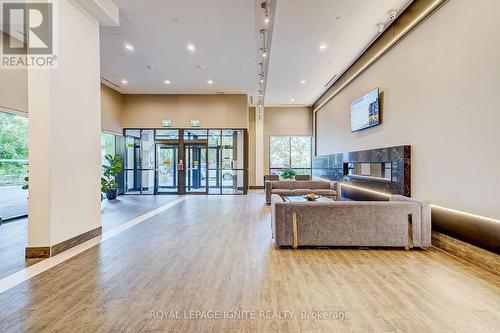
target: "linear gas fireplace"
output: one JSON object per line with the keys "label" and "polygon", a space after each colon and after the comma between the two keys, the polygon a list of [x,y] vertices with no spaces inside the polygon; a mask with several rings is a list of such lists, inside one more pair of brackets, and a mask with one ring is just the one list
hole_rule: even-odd
{"label": "linear gas fireplace", "polygon": [[343,187],[343,195],[346,199],[361,200],[383,200],[387,197],[377,195],[372,191],[388,194],[399,194],[411,197],[411,145],[401,146],[332,154],[313,157],[312,166],[312,172],[313,178],[321,179],[342,181],[346,186]]}

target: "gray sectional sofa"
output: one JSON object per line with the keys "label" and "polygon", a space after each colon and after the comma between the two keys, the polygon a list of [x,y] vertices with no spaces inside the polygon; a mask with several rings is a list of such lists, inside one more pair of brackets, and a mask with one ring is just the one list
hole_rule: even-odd
{"label": "gray sectional sofa", "polygon": [[340,198],[340,182],[332,181],[302,181],[265,181],[266,201],[267,203],[271,203],[271,195],[276,194],[282,196],[298,196],[312,193],[333,198],[334,199]]}
{"label": "gray sectional sofa", "polygon": [[431,226],[430,205],[423,202],[397,195],[391,196],[390,201],[378,201],[374,202],[362,201],[306,202],[285,202],[278,194],[272,194],[272,234],[276,247],[287,246],[339,246],[362,247],[372,246],[381,247],[403,247],[407,249],[415,247],[431,247]]}

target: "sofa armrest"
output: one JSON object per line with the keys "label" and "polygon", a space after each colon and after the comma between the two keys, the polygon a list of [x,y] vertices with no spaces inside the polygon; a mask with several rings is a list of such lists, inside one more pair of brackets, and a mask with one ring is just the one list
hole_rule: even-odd
{"label": "sofa armrest", "polygon": [[431,207],[429,203],[412,198],[407,197],[400,195],[391,195],[390,200],[391,201],[410,202],[414,202],[418,204],[420,208],[420,214],[421,218],[420,222],[421,236],[420,243],[421,247],[431,247],[431,230],[432,226],[431,219]]}
{"label": "sofa armrest", "polygon": [[266,180],[264,186],[265,184],[266,201],[267,204],[270,204],[271,202],[272,183],[272,181],[270,181]]}
{"label": "sofa armrest", "polygon": [[[285,221],[284,215],[285,213],[285,208],[283,204],[284,203],[282,197],[274,193],[271,197],[271,221],[272,237],[276,246],[279,246],[282,239],[284,239],[284,236],[280,235],[279,240],[277,238],[277,226],[276,228],[277,223],[283,224]],[[283,225],[279,227],[280,231],[284,231]]]}
{"label": "sofa armrest", "polygon": [[336,201],[341,201],[342,197],[341,190],[341,182],[339,181],[331,181],[330,184],[330,189],[335,190],[337,193]]}

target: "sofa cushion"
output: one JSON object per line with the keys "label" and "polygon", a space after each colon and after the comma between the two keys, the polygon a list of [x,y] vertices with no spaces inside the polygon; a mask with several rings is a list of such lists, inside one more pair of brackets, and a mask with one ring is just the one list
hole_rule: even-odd
{"label": "sofa cushion", "polygon": [[308,194],[314,193],[314,191],[309,189],[295,189],[293,190],[291,195],[296,196],[300,196]]}
{"label": "sofa cushion", "polygon": [[276,194],[282,196],[288,196],[293,195],[292,192],[292,190],[288,189],[274,189],[270,192],[273,194]]}
{"label": "sofa cushion", "polygon": [[292,184],[294,182],[290,181],[273,181],[272,184],[272,189],[293,189]]}
{"label": "sofa cushion", "polygon": [[316,189],[311,191],[314,191],[312,192],[319,195],[332,197],[335,196],[335,197],[337,196],[337,192],[335,190],[327,189]]}
{"label": "sofa cushion", "polygon": [[282,196],[300,196],[302,195],[314,193],[314,191],[313,190],[305,189],[296,189],[292,190],[286,189],[273,189],[272,192],[272,194],[276,194]]}
{"label": "sofa cushion", "polygon": [[307,187],[314,190],[321,189],[331,189],[331,183],[328,181],[311,181],[309,187]]}

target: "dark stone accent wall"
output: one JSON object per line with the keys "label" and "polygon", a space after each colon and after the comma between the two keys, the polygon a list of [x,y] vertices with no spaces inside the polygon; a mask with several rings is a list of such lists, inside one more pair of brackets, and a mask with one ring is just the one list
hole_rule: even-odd
{"label": "dark stone accent wall", "polygon": [[[399,194],[411,197],[411,146],[400,146],[353,152],[333,154],[313,157],[312,166],[312,174],[314,178],[342,181],[347,184],[366,189],[391,194]],[[432,207],[432,226],[433,230],[489,251],[496,254],[500,254],[500,223],[480,218],[452,212]],[[392,162],[392,182],[384,182],[353,178],[347,175],[346,164],[356,162]],[[343,186],[342,191],[343,199],[362,201],[385,201],[390,199],[386,196]]]}
{"label": "dark stone accent wall", "polygon": [[[411,147],[410,145],[392,147],[333,154],[312,157],[312,174],[314,178],[342,181],[347,184],[375,191],[391,194],[399,194],[411,197]],[[347,168],[348,163],[378,163],[391,163],[392,177],[391,181],[384,181],[368,179],[363,179],[348,175]],[[370,195],[367,192],[361,193],[361,191],[344,187],[343,190],[345,197],[352,200],[373,200],[381,197]]]}

